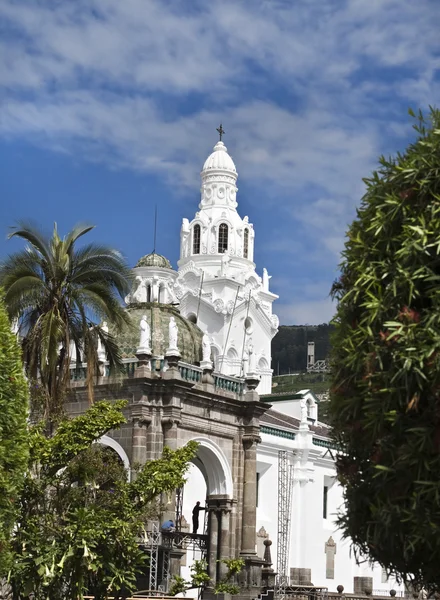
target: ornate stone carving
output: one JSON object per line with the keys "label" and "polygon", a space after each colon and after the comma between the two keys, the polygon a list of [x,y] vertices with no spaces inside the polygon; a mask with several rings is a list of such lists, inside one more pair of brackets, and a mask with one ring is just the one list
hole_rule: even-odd
{"label": "ornate stone carving", "polygon": [[271,316],[271,320],[272,328],[274,329],[278,329],[279,323],[279,319],[277,315],[273,315]]}
{"label": "ornate stone carving", "polygon": [[194,261],[190,260],[179,272],[178,280],[182,280],[184,276],[185,275],[190,272],[194,273],[195,275],[200,276],[202,272],[200,268],[198,268],[194,262]]}
{"label": "ornate stone carving", "polygon": [[331,535],[328,540],[325,544],[326,564],[326,579],[334,579],[334,571],[335,567],[334,564],[337,546]]}
{"label": "ornate stone carving", "polygon": [[202,244],[202,254],[207,254],[207,246],[204,244]]}
{"label": "ornate stone carving", "polygon": [[183,288],[180,284],[176,283],[174,285],[174,291],[176,296],[179,300],[183,298],[184,292]]}
{"label": "ornate stone carving", "polygon": [[224,309],[224,302],[221,298],[217,298],[213,303],[214,308],[216,313],[222,313]]}
{"label": "ornate stone carving", "polygon": [[142,278],[143,277],[138,276],[134,280],[139,283],[138,284],[136,290],[133,294],[132,296],[134,301],[139,303],[143,303],[147,301],[146,281]]}

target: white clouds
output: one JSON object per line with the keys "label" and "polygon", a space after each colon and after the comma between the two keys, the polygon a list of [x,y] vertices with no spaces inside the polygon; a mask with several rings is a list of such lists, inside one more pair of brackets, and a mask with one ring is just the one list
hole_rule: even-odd
{"label": "white clouds", "polygon": [[315,324],[328,323],[336,312],[336,308],[333,302],[329,299],[307,300],[305,301],[300,297],[290,304],[283,304],[277,305],[277,312],[280,318],[280,322],[284,324],[291,324],[295,325],[308,324]]}
{"label": "white clouds", "polygon": [[[222,120],[227,130],[227,144],[238,166],[240,178],[276,208],[282,206],[282,219],[290,219],[292,228],[301,228],[301,237],[292,246],[296,264],[318,262],[336,266],[346,227],[363,192],[362,177],[367,176],[383,148],[401,147],[410,128],[401,126],[407,104],[436,102],[440,88],[436,77],[439,61],[438,27],[440,6],[435,0],[371,0],[227,1],[219,3],[193,3],[153,0],[79,0],[72,2],[4,1],[0,5],[0,16],[11,26],[0,42],[0,85],[3,99],[0,134],[10,139],[18,138],[110,165],[159,174],[173,182],[173,192],[198,187],[198,172],[213,138],[213,126]],[[323,315],[330,305],[316,294],[303,304],[283,308],[286,320],[315,309]],[[290,266],[281,260],[280,271]]]}

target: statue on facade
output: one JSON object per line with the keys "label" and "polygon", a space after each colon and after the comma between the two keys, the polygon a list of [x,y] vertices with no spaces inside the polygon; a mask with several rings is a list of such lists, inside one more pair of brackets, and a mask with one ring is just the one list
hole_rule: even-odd
{"label": "statue on facade", "polygon": [[[97,357],[100,364],[99,369],[101,376],[105,376],[105,368],[106,354],[104,346],[102,340],[100,336],[98,336],[97,343]],[[107,335],[109,331],[108,324],[104,320],[101,326],[101,330]]]}
{"label": "statue on facade", "polygon": [[207,333],[204,333],[202,340],[202,354],[203,358],[202,359],[204,363],[211,362],[211,344],[210,339]]}
{"label": "statue on facade", "polygon": [[230,258],[226,253],[222,255],[221,260],[221,265],[220,276],[225,277],[227,276],[228,269],[227,268]]}
{"label": "statue on facade", "polygon": [[174,317],[170,317],[169,326],[169,346],[168,350],[178,350],[177,342],[178,336],[178,328]]}
{"label": "statue on facade", "polygon": [[182,219],[181,234],[181,256],[184,257],[188,256],[189,252],[189,248],[190,228],[189,221],[186,217]]}
{"label": "statue on facade", "polygon": [[263,290],[265,291],[269,291],[269,281],[272,276],[269,276],[266,268],[263,268],[263,279],[262,277],[263,283]]}
{"label": "statue on facade", "polygon": [[255,357],[254,348],[252,342],[253,341],[249,341],[247,349],[248,357],[248,372],[251,373],[255,373],[256,368],[255,365]]}
{"label": "statue on facade", "polygon": [[139,347],[137,351],[139,353],[149,353],[151,349],[150,346],[151,331],[146,315],[143,315],[139,325],[140,331],[140,338]]}

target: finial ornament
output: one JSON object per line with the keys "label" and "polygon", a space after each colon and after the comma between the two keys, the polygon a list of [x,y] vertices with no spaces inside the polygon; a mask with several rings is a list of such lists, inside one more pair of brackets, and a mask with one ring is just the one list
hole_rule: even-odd
{"label": "finial ornament", "polygon": [[222,137],[225,133],[225,131],[222,126],[222,124],[220,124],[220,126],[216,129],[219,134],[219,138],[221,142],[222,141]]}

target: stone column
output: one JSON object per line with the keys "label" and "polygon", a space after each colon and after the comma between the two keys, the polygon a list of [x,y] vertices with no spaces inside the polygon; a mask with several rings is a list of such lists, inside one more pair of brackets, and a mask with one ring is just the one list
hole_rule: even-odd
{"label": "stone column", "polygon": [[[163,435],[164,436],[163,445],[168,447],[173,450],[177,450],[178,421],[172,418],[162,419]],[[175,521],[176,517],[176,501],[175,492],[171,492],[170,497],[163,497],[163,503],[166,504],[162,519],[163,521],[171,519],[171,520]]]}
{"label": "stone column", "polygon": [[242,521],[242,535],[240,556],[256,556],[256,459],[256,450],[257,444],[260,440],[259,436],[255,435],[243,435],[244,459],[244,471],[243,494]]}
{"label": "stone column", "polygon": [[218,539],[219,534],[218,527],[218,522],[217,505],[212,506],[208,498],[209,515],[208,518],[208,537],[209,541],[208,558],[208,574],[215,585],[217,578],[216,576],[217,572],[217,561]]}
{"label": "stone column", "polygon": [[[230,558],[230,512],[231,512],[230,508],[226,506],[222,506],[220,510],[221,510],[221,530],[219,531],[220,539],[220,559],[226,559]],[[227,568],[225,564],[221,563],[220,562],[219,569],[220,578],[224,578],[227,572]]]}
{"label": "stone column", "polygon": [[132,464],[138,464],[143,465],[146,461],[147,437],[147,431],[148,421],[138,417],[134,417],[132,421]]}

